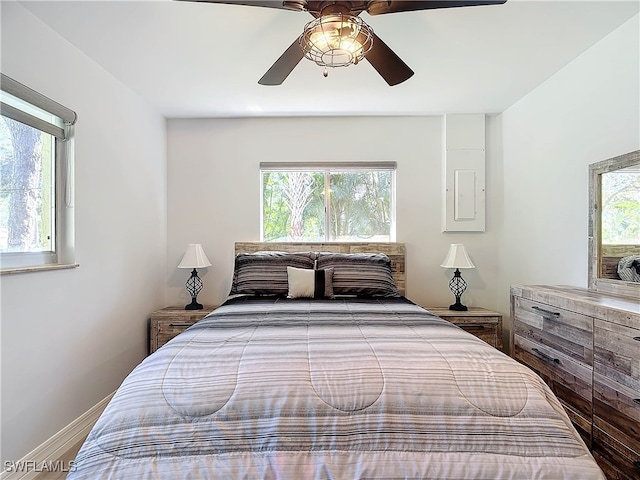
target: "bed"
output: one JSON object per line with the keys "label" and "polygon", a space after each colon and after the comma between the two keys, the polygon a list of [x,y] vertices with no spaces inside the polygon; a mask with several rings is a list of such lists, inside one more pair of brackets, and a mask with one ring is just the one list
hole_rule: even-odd
{"label": "bed", "polygon": [[275,246],[238,244],[230,298],[223,305],[145,359],[122,383],[80,450],[68,479],[419,479],[604,479],[601,472],[553,393],[537,375],[479,339],[411,302],[404,294],[404,246],[400,244],[361,244],[339,245],[292,244]]}

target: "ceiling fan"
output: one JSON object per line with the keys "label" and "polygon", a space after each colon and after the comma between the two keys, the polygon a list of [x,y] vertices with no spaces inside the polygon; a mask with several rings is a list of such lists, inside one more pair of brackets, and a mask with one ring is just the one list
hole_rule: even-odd
{"label": "ceiling fan", "polygon": [[444,8],[487,5],[504,4],[507,0],[354,0],[350,1],[332,0],[181,0],[212,3],[233,4],[309,12],[315,19],[304,26],[303,32],[276,61],[257,83],[264,85],[281,85],[304,56],[324,68],[324,77],[328,74],[327,67],[337,67],[358,64],[364,57],[391,87],[409,79],[414,73],[373,31],[359,16],[363,12],[373,15]]}

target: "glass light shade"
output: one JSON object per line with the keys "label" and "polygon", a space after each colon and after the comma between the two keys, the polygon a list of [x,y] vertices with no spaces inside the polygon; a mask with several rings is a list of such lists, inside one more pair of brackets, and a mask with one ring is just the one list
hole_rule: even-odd
{"label": "glass light shade", "polygon": [[440,267],[449,268],[475,268],[475,266],[469,257],[463,244],[451,244],[447,255],[443,261]]}
{"label": "glass light shade", "polygon": [[179,268],[202,268],[206,267],[211,266],[211,264],[203,250],[201,244],[189,244],[185,253],[178,267]]}
{"label": "glass light shade", "polygon": [[339,13],[322,16],[310,22],[306,25],[302,34],[299,38],[299,42],[303,50],[305,57],[313,61],[320,66],[331,67],[347,66],[351,64],[357,64],[373,46],[373,31],[360,17]]}

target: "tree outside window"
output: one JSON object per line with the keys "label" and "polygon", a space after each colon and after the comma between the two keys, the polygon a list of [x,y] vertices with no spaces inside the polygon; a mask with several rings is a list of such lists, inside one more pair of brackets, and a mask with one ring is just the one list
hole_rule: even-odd
{"label": "tree outside window", "polygon": [[636,167],[605,173],[602,177],[602,243],[610,245],[640,245],[640,172]]}
{"label": "tree outside window", "polygon": [[50,134],[1,115],[0,120],[0,253],[29,252],[49,252],[54,250],[55,194],[54,190],[55,146],[55,138]]}
{"label": "tree outside window", "polygon": [[264,241],[393,241],[395,234],[394,178],[395,170],[390,168],[340,168],[331,166],[314,169],[262,168],[262,235]]}

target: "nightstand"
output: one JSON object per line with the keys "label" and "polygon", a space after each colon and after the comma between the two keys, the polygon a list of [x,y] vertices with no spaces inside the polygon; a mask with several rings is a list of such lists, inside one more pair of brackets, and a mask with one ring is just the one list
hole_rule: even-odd
{"label": "nightstand", "polygon": [[205,305],[202,310],[186,310],[181,306],[174,306],[161,309],[154,312],[150,315],[149,322],[149,354],[154,352],[163,345],[176,336],[203,318],[218,307]]}
{"label": "nightstand", "polygon": [[466,311],[456,311],[450,310],[446,307],[424,307],[429,311],[442,318],[460,327],[491,345],[499,350],[503,350],[502,331],[502,315],[496,312],[477,307],[471,307]]}

